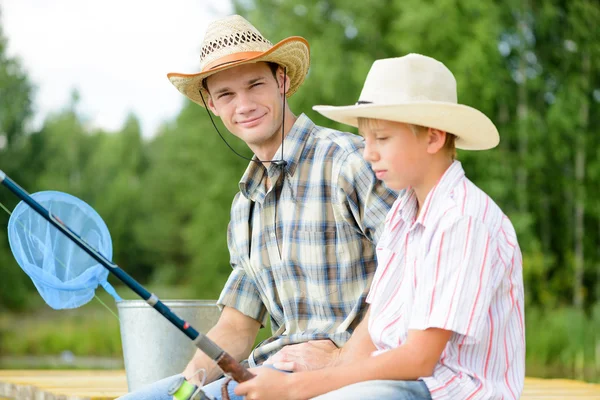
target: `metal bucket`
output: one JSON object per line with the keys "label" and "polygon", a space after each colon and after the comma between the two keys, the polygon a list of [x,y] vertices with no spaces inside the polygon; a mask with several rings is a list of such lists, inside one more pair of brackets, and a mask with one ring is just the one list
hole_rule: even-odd
{"label": "metal bucket", "polygon": [[[142,300],[125,300],[117,303],[124,360],[129,392],[136,391],[145,385],[182,372],[197,349],[189,338],[173,325],[157,311]],[[172,311],[200,332],[205,333],[217,323],[220,313],[215,300],[166,300],[162,302],[169,307]]]}

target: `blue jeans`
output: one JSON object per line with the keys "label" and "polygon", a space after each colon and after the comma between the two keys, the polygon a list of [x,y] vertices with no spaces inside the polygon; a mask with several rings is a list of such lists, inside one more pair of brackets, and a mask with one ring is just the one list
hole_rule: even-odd
{"label": "blue jeans", "polygon": [[[315,400],[378,400],[382,399],[407,400],[432,400],[426,385],[421,381],[379,381],[368,381],[350,385],[317,397]],[[118,398],[122,400],[172,400],[172,397],[168,395],[168,391],[173,382],[181,375],[175,375],[149,385],[142,389]],[[204,393],[215,400],[221,400],[221,387],[225,377],[204,386],[203,389]],[[231,381],[228,386],[229,395],[231,400],[243,400],[243,397],[235,395],[233,391],[237,384],[235,381]]]}
{"label": "blue jeans", "polygon": [[[135,392],[130,393],[118,398],[122,400],[172,400],[172,396],[168,395],[169,388],[181,375],[178,374],[161,380],[147,386]],[[221,400],[221,389],[223,382],[226,378],[222,378],[206,385],[202,389],[204,393],[215,400]],[[233,391],[237,384],[238,383],[232,380],[228,386],[229,395],[231,400],[242,400],[243,397],[235,395]]]}
{"label": "blue jeans", "polygon": [[350,385],[314,398],[313,400],[379,400],[383,399],[406,400],[431,400],[430,392],[423,381],[403,381],[381,380],[362,382]]}

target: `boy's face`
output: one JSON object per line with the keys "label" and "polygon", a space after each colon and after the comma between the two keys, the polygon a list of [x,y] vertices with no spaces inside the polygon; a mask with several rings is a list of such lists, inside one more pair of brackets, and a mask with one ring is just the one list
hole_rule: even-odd
{"label": "boy's face", "polygon": [[210,94],[208,105],[215,115],[219,116],[228,130],[248,144],[252,149],[273,147],[277,149],[281,141],[281,128],[283,108],[282,104],[284,92],[283,79],[283,73],[278,69],[276,80],[268,64],[262,62],[238,66],[218,73],[207,78],[207,86]]}
{"label": "boy's face", "polygon": [[359,132],[365,139],[364,157],[371,165],[378,179],[382,180],[389,189],[398,190],[421,185],[426,174],[429,160],[427,134],[415,134],[407,124],[383,120],[359,119]]}

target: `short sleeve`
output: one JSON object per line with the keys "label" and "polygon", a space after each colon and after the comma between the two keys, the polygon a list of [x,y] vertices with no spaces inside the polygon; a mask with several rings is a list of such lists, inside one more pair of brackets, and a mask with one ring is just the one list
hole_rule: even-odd
{"label": "short sleeve", "polygon": [[418,270],[417,286],[408,328],[422,330],[434,327],[452,331],[463,336],[465,343],[477,342],[481,339],[492,299],[501,279],[501,271],[493,269],[497,245],[484,225],[477,220],[470,217],[463,216],[446,229],[440,230],[431,240],[430,249]]}
{"label": "short sleeve", "polygon": [[261,298],[255,282],[246,272],[239,262],[240,258],[233,241],[232,235],[231,222],[228,228],[228,246],[230,254],[230,263],[233,269],[217,301],[217,305],[221,310],[226,306],[234,308],[244,314],[260,322],[263,327],[267,324],[267,310]]}
{"label": "short sleeve", "polygon": [[226,306],[234,308],[246,315],[260,322],[263,327],[267,322],[267,313],[264,305],[256,288],[254,281],[249,277],[241,267],[235,267],[230,275],[221,293],[217,303],[220,309]]}

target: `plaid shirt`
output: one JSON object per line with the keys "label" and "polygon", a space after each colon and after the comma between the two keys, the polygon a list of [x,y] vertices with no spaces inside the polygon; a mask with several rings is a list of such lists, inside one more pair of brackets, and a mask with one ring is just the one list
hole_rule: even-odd
{"label": "plaid shirt", "polygon": [[[339,346],[344,344],[362,318],[365,309],[365,300],[376,266],[375,245],[382,231],[387,213],[397,197],[396,193],[384,187],[376,178],[369,165],[362,157],[363,139],[359,136],[316,126],[304,113],[297,120],[284,141],[284,159],[288,164],[284,167],[251,162],[239,185],[240,191],[233,200],[228,235],[228,242],[233,270],[218,300],[218,305],[232,307],[265,325],[270,315],[273,336],[256,347],[249,357],[250,367],[259,364],[286,345],[328,338]],[[267,176],[272,184],[270,190],[266,189]]]}

